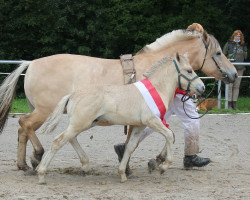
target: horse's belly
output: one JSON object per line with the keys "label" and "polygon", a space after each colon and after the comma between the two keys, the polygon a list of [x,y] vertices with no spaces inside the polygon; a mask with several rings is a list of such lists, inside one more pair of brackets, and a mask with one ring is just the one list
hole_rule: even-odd
{"label": "horse's belly", "polygon": [[133,125],[138,126],[142,125],[141,122],[142,121],[138,119],[133,116],[122,116],[115,114],[110,114],[106,115],[101,116],[103,117],[98,118],[98,122],[97,120],[96,125],[102,126],[119,125]]}

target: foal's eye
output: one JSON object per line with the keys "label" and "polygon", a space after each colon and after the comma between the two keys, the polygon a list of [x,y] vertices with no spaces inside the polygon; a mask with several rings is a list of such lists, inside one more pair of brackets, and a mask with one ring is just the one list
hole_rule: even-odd
{"label": "foal's eye", "polygon": [[217,52],[216,55],[219,56],[221,55],[221,52]]}
{"label": "foal's eye", "polygon": [[192,70],[188,70],[186,71],[190,74],[192,74]]}

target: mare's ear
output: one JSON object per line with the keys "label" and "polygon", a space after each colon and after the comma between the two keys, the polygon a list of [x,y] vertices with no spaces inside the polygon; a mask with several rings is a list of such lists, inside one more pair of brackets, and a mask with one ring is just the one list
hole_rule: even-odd
{"label": "mare's ear", "polygon": [[206,42],[207,42],[208,38],[208,34],[205,30],[203,33],[203,37]]}
{"label": "mare's ear", "polygon": [[176,54],[176,58],[179,63],[180,61],[180,57],[178,51]]}

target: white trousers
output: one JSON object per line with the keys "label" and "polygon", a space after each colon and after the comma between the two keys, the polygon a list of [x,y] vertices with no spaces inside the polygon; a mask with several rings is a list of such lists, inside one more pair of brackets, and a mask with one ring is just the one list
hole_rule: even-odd
{"label": "white trousers", "polygon": [[[198,119],[192,119],[189,117],[195,117],[195,118],[199,117],[199,115],[196,110],[196,106],[193,102],[191,98],[185,102],[185,112],[183,109],[183,103],[181,99],[183,95],[181,94],[177,94],[173,101],[171,102],[167,111],[164,117],[167,123],[170,116],[174,113],[175,113],[177,117],[181,120],[184,131],[185,144],[184,153],[186,155],[194,155],[198,153],[199,151],[199,140],[200,124],[200,120]],[[144,139],[149,135],[154,132],[152,129],[147,127],[143,131],[142,135],[140,139],[140,142]],[[187,112],[188,116],[186,114]]]}

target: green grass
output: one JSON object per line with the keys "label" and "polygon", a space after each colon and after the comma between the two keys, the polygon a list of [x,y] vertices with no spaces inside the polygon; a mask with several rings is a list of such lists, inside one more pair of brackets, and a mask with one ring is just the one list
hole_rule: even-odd
{"label": "green grass", "polygon": [[[239,113],[250,112],[250,97],[241,97],[240,99],[239,97],[237,104],[237,108],[236,110],[222,109],[214,109],[209,111],[208,113],[232,113],[230,114]],[[11,113],[26,113],[30,112],[26,99],[20,98],[18,98],[13,101],[11,109]],[[224,103],[222,100],[222,104],[221,108],[224,108]]]}
{"label": "green grass", "polygon": [[225,105],[224,101],[222,101],[221,108],[221,109],[216,108],[209,111],[208,113],[228,113],[232,114],[241,113],[249,113],[250,111],[250,98],[248,97],[240,97],[237,102],[237,109],[233,110],[234,109],[224,109]]}
{"label": "green grass", "polygon": [[17,98],[19,99],[14,99],[14,100],[11,107],[11,113],[26,113],[30,112],[30,110],[28,106],[27,100],[24,98]]}

